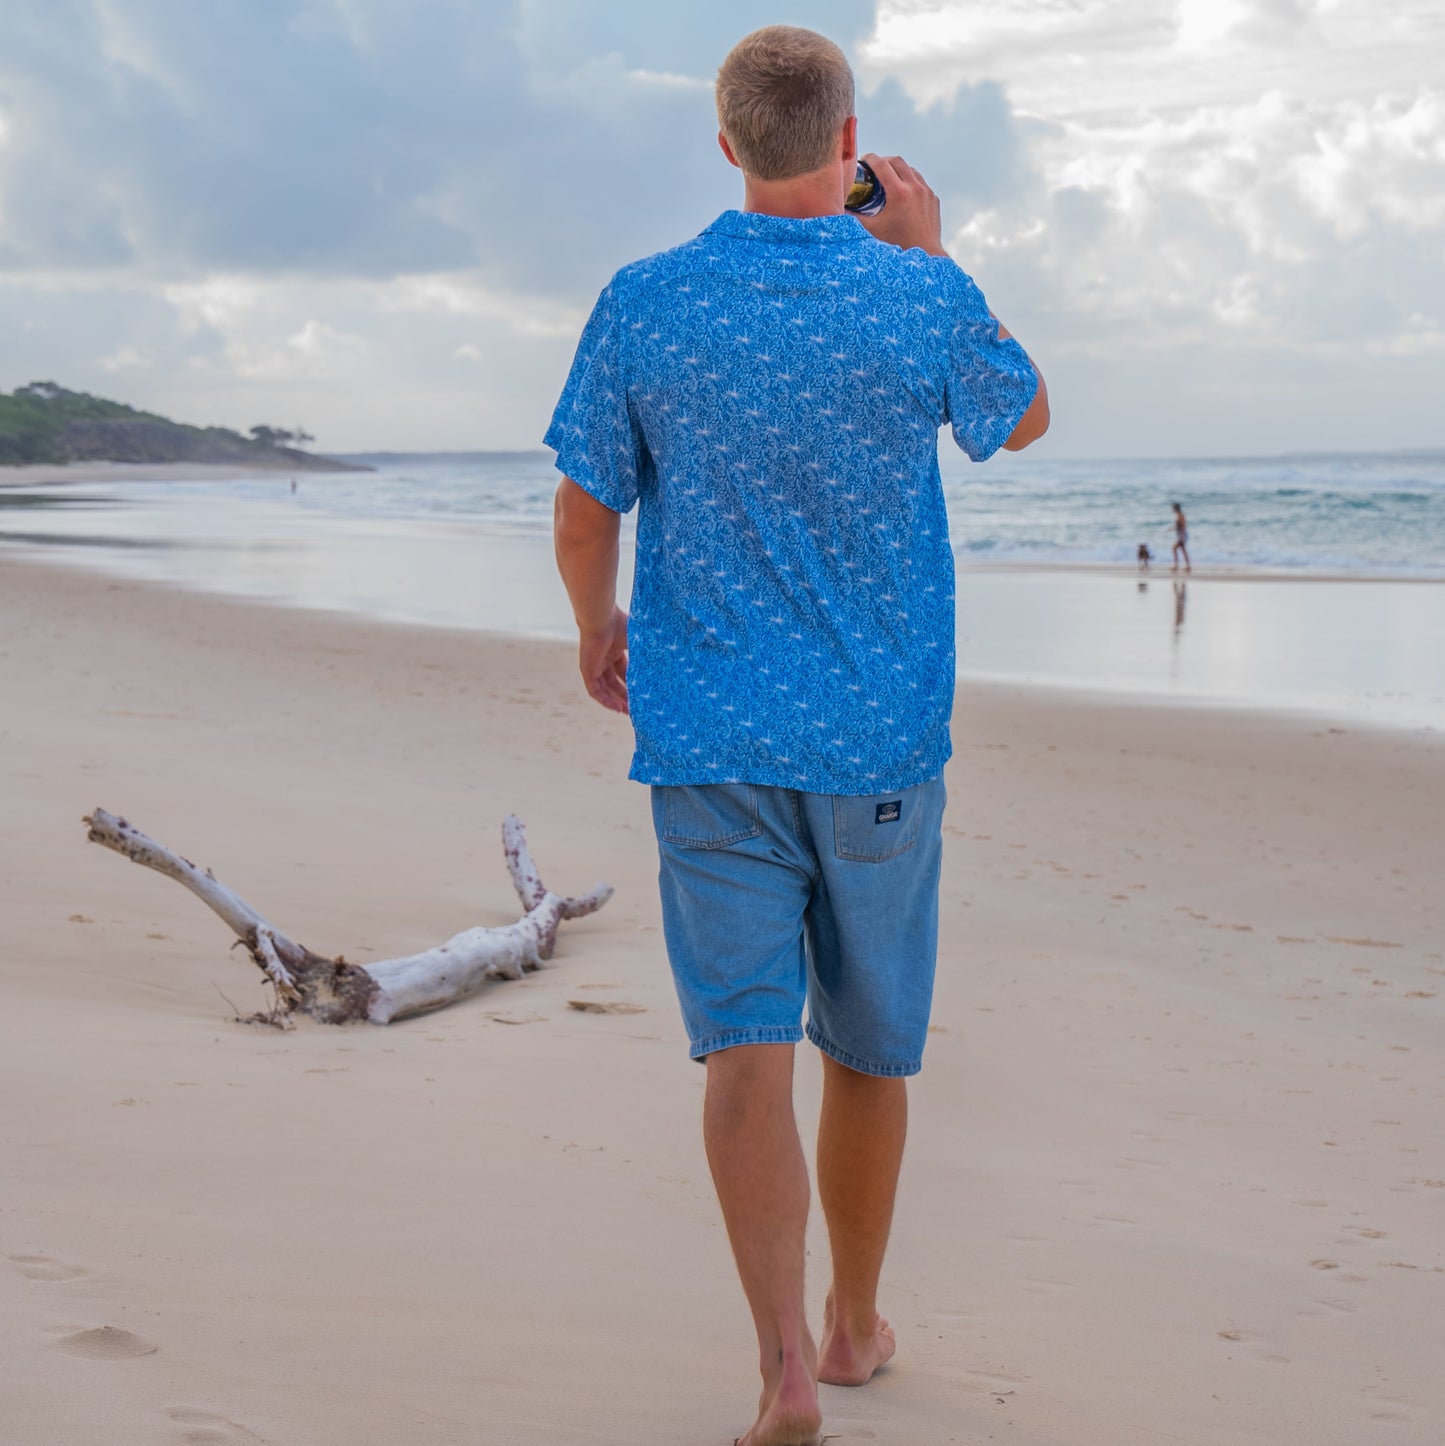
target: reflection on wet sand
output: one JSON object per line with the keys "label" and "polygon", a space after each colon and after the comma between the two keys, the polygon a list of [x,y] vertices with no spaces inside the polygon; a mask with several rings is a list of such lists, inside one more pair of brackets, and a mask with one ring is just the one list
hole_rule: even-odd
{"label": "reflection on wet sand", "polygon": [[[956,571],[957,670],[968,676],[1277,706],[1302,706],[1380,721],[1445,729],[1445,587],[1435,582],[1204,578],[1138,576],[1132,598],[1118,573],[1071,570],[963,568]],[[556,576],[548,530],[519,517],[487,519],[340,516],[318,486],[292,497],[284,479],[233,486],[168,484],[47,490],[45,501],[0,497],[0,557],[19,551],[201,590],[241,593],[288,604],[515,635],[574,637],[570,606]],[[630,589],[631,536],[625,533],[623,593]],[[1187,647],[1182,638],[1191,585],[1195,592]]]}

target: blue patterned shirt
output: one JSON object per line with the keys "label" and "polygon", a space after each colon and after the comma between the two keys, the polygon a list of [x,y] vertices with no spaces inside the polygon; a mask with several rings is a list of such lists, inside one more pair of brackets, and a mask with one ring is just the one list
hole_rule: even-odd
{"label": "blue patterned shirt", "polygon": [[794,219],[730,210],[691,242],[621,269],[604,290],[587,324],[546,439],[560,471],[617,513],[640,503],[627,678],[636,749],[630,777],[652,785],[746,781],[822,793],[867,794],[899,789],[938,775],[948,758],[954,678],[953,564],[937,460],[938,430],[946,423],[971,459],[985,460],[1007,439],[1033,399],[1038,379],[1022,347],[1001,337],[977,286],[952,260],[877,242],[850,214]]}

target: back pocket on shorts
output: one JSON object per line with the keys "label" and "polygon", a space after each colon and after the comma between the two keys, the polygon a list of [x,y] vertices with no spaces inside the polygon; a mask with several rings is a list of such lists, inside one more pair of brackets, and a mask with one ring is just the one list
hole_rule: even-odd
{"label": "back pocket on shorts", "polygon": [[836,857],[848,861],[878,862],[892,858],[909,850],[917,840],[923,802],[922,785],[890,793],[860,797],[835,795],[833,801]]}
{"label": "back pocket on shorts", "polygon": [[708,849],[722,848],[761,835],[756,785],[739,783],[689,786],[658,786],[662,797],[662,838],[668,843],[685,847]]}

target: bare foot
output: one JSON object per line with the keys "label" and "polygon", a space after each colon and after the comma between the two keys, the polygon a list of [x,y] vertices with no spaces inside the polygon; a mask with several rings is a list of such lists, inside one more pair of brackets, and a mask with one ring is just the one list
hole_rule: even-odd
{"label": "bare foot", "polygon": [[808,1414],[783,1413],[762,1418],[742,1437],[735,1440],[735,1446],[820,1446],[821,1412],[816,1407]]}
{"label": "bare foot", "polygon": [[766,1383],[760,1402],[758,1419],[749,1431],[735,1442],[735,1446],[818,1446],[822,1418],[818,1402],[812,1345],[808,1341],[806,1359],[797,1356],[785,1363],[781,1378],[775,1383]]}
{"label": "bare foot", "polygon": [[877,1369],[892,1358],[896,1350],[896,1339],[888,1322],[880,1315],[875,1315],[871,1330],[845,1330],[842,1322],[836,1320],[831,1294],[825,1305],[823,1344],[819,1361],[818,1380],[824,1383],[847,1386],[860,1386],[869,1381]]}

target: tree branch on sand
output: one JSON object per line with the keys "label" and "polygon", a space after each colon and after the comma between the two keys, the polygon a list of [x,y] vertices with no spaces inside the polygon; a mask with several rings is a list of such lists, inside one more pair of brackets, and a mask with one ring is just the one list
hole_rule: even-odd
{"label": "tree branch on sand", "polygon": [[508,868],[525,913],[515,925],[469,929],[422,953],[361,965],[321,956],[285,936],[212,874],[141,833],[122,818],[99,809],[85,818],[89,839],[182,883],[230,927],[277,992],[273,1019],[297,1010],[322,1023],[337,1024],[359,1021],[383,1025],[453,1003],[492,979],[518,979],[552,957],[560,922],[594,913],[613,895],[612,886],[600,883],[587,894],[568,899],[546,890],[531,856],[522,823],[512,814],[502,821],[502,841]]}

